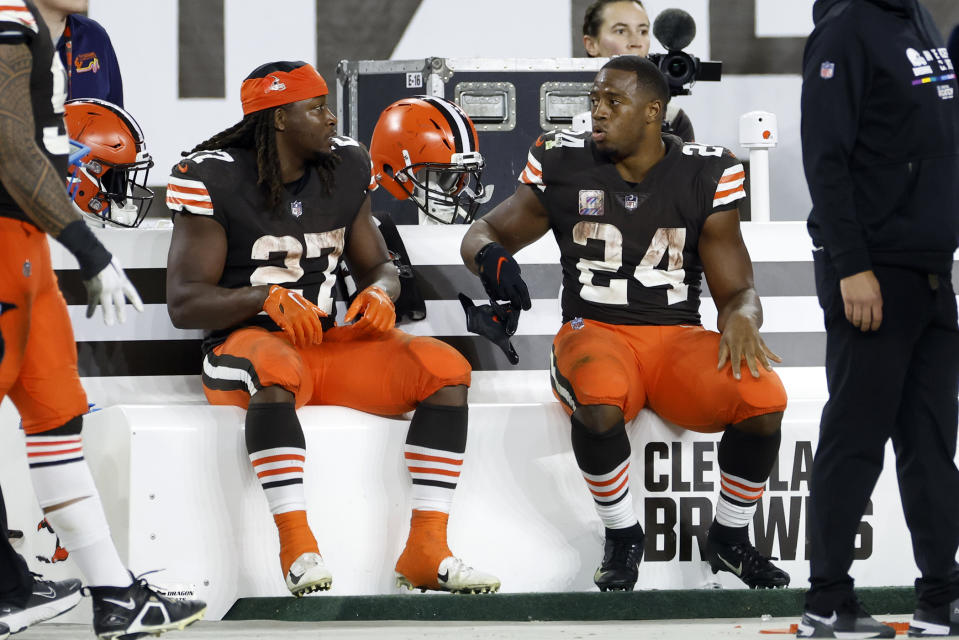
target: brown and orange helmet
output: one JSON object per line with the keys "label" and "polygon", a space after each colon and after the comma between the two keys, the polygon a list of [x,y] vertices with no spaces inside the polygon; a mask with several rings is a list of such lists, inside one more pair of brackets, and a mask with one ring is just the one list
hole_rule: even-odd
{"label": "brown and orange helmet", "polygon": [[65,103],[65,122],[70,139],[90,149],[82,156],[67,177],[67,187],[76,206],[84,216],[109,226],[136,227],[143,221],[154,196],[153,191],[146,187],[149,170],[154,164],[150,154],[146,151],[142,130],[129,113],[114,104],[99,99],[76,99]]}
{"label": "brown and orange helmet", "polygon": [[423,96],[400,99],[390,105],[382,112],[374,130],[370,146],[374,177],[377,183],[399,200],[413,199],[423,217],[442,223],[470,223],[480,203],[488,201],[492,194],[492,187],[484,187],[481,181],[484,160],[478,149],[477,133],[472,121],[458,105],[443,98]]}

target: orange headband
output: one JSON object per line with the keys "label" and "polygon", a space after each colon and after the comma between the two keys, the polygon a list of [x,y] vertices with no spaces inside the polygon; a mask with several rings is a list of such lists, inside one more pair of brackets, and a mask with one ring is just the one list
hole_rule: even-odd
{"label": "orange headband", "polygon": [[264,78],[250,78],[243,81],[241,88],[241,99],[244,115],[265,109],[292,103],[302,100],[328,95],[328,88],[324,78],[309,64],[305,64],[291,71],[277,71],[269,73]]}

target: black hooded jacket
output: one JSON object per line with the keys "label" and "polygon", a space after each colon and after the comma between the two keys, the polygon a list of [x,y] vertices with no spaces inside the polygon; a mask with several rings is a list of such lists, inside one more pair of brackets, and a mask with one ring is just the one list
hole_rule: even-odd
{"label": "black hooded jacket", "polygon": [[929,13],[914,0],[816,0],[813,11],[815,27],[806,44],[803,61],[802,116],[801,131],[805,172],[813,204],[807,225],[815,246],[824,248],[841,278],[871,269],[873,265],[895,265],[931,273],[949,273],[959,240],[959,93],[951,60]]}

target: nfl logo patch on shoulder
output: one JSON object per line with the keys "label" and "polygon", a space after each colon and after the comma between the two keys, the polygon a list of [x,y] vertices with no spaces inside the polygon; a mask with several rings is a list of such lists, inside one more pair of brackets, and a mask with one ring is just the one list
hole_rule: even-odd
{"label": "nfl logo patch on shoulder", "polygon": [[604,192],[601,190],[579,190],[579,215],[584,216],[600,216],[604,215]]}
{"label": "nfl logo patch on shoulder", "polygon": [[303,212],[302,201],[292,201],[291,204],[291,212],[294,217],[298,218],[302,216]]}
{"label": "nfl logo patch on shoulder", "polygon": [[820,71],[820,77],[823,79],[830,79],[834,77],[835,69],[835,64],[828,61],[826,61],[821,64]]}

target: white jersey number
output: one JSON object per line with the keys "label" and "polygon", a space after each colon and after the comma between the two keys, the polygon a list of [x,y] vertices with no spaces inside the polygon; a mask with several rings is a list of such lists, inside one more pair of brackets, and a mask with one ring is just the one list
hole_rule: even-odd
{"label": "white jersey number", "polygon": [[335,280],[332,275],[344,250],[345,228],[341,227],[332,231],[304,234],[306,248],[295,236],[262,236],[255,241],[252,248],[251,258],[255,260],[269,260],[272,254],[283,253],[284,267],[270,265],[259,267],[252,272],[250,279],[251,285],[258,286],[297,282],[305,274],[300,261],[304,258],[320,258],[324,249],[331,249],[324,272],[317,299],[313,301],[324,313],[333,314],[333,299],[332,290]]}
{"label": "white jersey number", "polygon": [[[580,273],[579,282],[583,285],[579,295],[585,300],[601,304],[616,305],[628,305],[627,293],[628,279],[617,273],[623,263],[622,254],[623,240],[621,231],[612,224],[581,221],[573,227],[573,242],[586,247],[589,239],[602,241],[604,255],[602,260],[580,258],[576,265]],[[686,228],[661,228],[656,231],[644,256],[635,269],[632,277],[642,285],[648,288],[667,286],[667,305],[686,301],[688,297],[688,285],[684,282],[686,273],[683,267],[683,250],[686,239]],[[594,284],[596,272],[603,272],[610,277],[608,284]],[[664,256],[668,256],[666,269],[657,268]]]}
{"label": "white jersey number", "polygon": [[205,160],[212,159],[227,162],[234,162],[234,159],[228,152],[220,150],[210,150],[208,151],[201,151],[190,154],[187,158],[197,164],[201,164]]}
{"label": "white jersey number", "polygon": [[690,143],[684,145],[682,151],[684,155],[698,155],[706,157],[714,156],[715,157],[722,157],[724,150],[724,148],[720,146],[707,146],[699,144]]}

